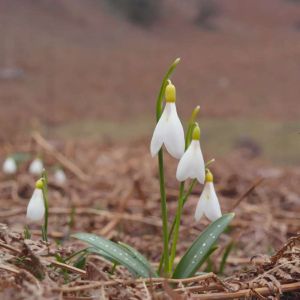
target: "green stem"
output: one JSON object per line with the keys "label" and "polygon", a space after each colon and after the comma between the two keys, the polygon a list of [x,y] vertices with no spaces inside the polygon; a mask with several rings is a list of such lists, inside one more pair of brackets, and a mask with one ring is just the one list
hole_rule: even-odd
{"label": "green stem", "polygon": [[[190,186],[186,194],[184,195],[183,200],[183,205],[185,204],[190,194],[191,194],[194,187],[197,181],[195,178],[190,185]],[[173,221],[171,228],[168,235],[168,239],[170,240],[172,236],[175,226],[176,221],[176,217]],[[160,274],[163,265],[164,259],[164,254],[163,254],[160,260],[159,268],[158,269],[158,273]]]}
{"label": "green stem", "polygon": [[164,266],[164,272],[166,276],[168,273],[169,260],[168,253],[169,242],[168,235],[168,219],[167,206],[166,199],[165,186],[164,175],[163,158],[163,154],[162,149],[161,149],[158,154],[159,174],[160,183],[161,203],[161,207],[163,226],[163,246]]}
{"label": "green stem", "polygon": [[42,174],[43,182],[43,187],[42,191],[43,193],[43,197],[45,209],[44,224],[42,229],[43,235],[42,234],[43,240],[44,241],[48,242],[48,179],[47,174],[45,170],[44,169]]}
{"label": "green stem", "polygon": [[24,239],[30,239],[31,237],[31,233],[29,229],[28,225],[25,225],[24,230]]}
{"label": "green stem", "polygon": [[115,271],[118,264],[115,262],[114,261],[112,268],[110,272],[112,276],[113,275]]}
{"label": "green stem", "polygon": [[176,253],[177,243],[179,235],[179,231],[181,219],[182,211],[184,203],[184,199],[183,195],[184,191],[184,182],[181,182],[180,184],[179,199],[178,203],[176,216],[175,221],[174,234],[173,241],[171,249],[169,265],[169,270],[170,274],[172,272],[173,264],[175,257]]}
{"label": "green stem", "polygon": [[[161,148],[158,154],[159,177],[160,185],[161,203],[161,207],[163,226],[163,252],[162,256],[164,257],[164,275],[168,277],[169,257],[168,255],[169,251],[168,226],[168,218],[167,207],[165,187],[164,172],[163,152]],[[181,59],[177,58],[170,67],[163,79],[157,99],[156,106],[156,121],[158,122],[161,116],[162,112],[163,101],[163,97],[167,83],[167,81],[172,73],[175,69],[180,60]]]}

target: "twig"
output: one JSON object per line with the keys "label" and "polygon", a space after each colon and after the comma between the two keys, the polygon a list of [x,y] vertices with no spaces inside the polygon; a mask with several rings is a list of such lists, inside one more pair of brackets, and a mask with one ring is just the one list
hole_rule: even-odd
{"label": "twig", "polygon": [[4,243],[0,241],[0,247],[4,248],[13,252],[16,254],[19,254],[17,255],[21,254],[21,251],[17,249],[10,245]]}
{"label": "twig", "polygon": [[83,270],[72,266],[70,265],[65,264],[57,261],[51,260],[51,264],[57,267],[61,267],[59,268],[65,269],[72,272],[82,275],[86,275],[86,271]]}
{"label": "twig", "polygon": [[[197,294],[197,299],[202,300],[216,300],[239,299],[248,295],[253,291],[262,295],[270,295],[271,293],[270,289],[267,287],[262,287],[260,288],[250,289],[246,289],[235,292],[224,292],[220,293],[202,294]],[[287,292],[296,291],[300,290],[300,282],[296,282],[294,283],[282,284],[281,286],[282,292]],[[185,290],[193,291],[197,291],[196,287],[186,287]],[[198,286],[199,289],[204,287],[202,286]]]}
{"label": "twig", "polygon": [[66,157],[55,149],[52,145],[48,143],[46,139],[44,139],[38,132],[34,132],[33,131],[32,136],[36,143],[49,153],[51,155],[56,158],[56,160],[60,162],[63,166],[71,172],[78,178],[83,181],[85,181],[89,180],[89,176],[86,174],[76,165]]}
{"label": "twig", "polygon": [[11,272],[15,274],[19,274],[20,272],[20,271],[11,267],[10,266],[1,264],[0,267],[0,269],[5,270]]}
{"label": "twig", "polygon": [[229,211],[233,211],[241,202],[244,199],[250,194],[251,194],[253,190],[254,191],[255,188],[263,182],[264,178],[259,178],[245,193],[241,196],[240,197],[234,204]]}
{"label": "twig", "polygon": [[92,283],[80,286],[70,287],[54,288],[55,291],[66,292],[73,292],[91,289],[98,288],[102,286],[112,286],[120,284],[127,285],[125,284],[140,283],[158,283],[160,284],[164,282],[175,283],[186,283],[203,280],[206,280],[210,278],[214,278],[217,276],[213,273],[208,273],[208,274],[196,276],[196,277],[187,278],[183,279],[161,278],[146,278],[134,280],[114,280],[103,282],[92,282]]}

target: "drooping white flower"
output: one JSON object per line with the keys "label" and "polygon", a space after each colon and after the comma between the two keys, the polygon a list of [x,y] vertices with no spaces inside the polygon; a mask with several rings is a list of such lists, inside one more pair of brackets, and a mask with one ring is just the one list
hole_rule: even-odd
{"label": "drooping white flower", "polygon": [[65,172],[61,169],[57,169],[54,174],[54,178],[56,182],[56,183],[60,184],[64,184],[66,181],[66,176]]}
{"label": "drooping white flower", "polygon": [[36,183],[36,186],[27,208],[27,213],[26,215],[27,219],[34,221],[39,221],[43,219],[45,212],[45,208],[43,194],[42,187],[43,189],[43,181],[39,179]]}
{"label": "drooping white flower", "polygon": [[152,138],[150,148],[151,154],[153,157],[158,153],[162,146],[164,144],[169,154],[175,158],[180,159],[184,152],[185,143],[184,136],[184,132],[182,124],[178,116],[175,103],[176,99],[176,92],[175,87],[170,81],[166,88],[165,96],[166,104],[164,108],[163,112],[155,128]]}
{"label": "drooping white flower", "polygon": [[41,175],[42,172],[44,167],[43,164],[42,160],[38,158],[34,159],[31,163],[29,167],[29,172],[34,175]]}
{"label": "drooping white flower", "polygon": [[196,221],[199,221],[203,215],[204,214],[210,221],[214,221],[222,216],[220,205],[214,188],[213,180],[213,176],[209,170],[206,175],[204,188],[198,202],[195,213],[195,217]]}
{"label": "drooping white flower", "polygon": [[12,174],[16,173],[17,169],[17,165],[15,161],[12,157],[9,157],[4,161],[2,169],[4,173],[8,174]]}
{"label": "drooping white flower", "polygon": [[198,125],[193,129],[192,140],[189,146],[186,151],[181,158],[178,165],[176,173],[176,177],[178,181],[184,181],[189,178],[196,179],[203,185],[205,178],[205,165],[200,145],[200,129]]}

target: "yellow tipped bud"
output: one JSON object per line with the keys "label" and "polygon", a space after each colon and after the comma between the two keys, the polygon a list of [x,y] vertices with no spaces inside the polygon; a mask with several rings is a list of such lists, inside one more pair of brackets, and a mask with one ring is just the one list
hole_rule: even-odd
{"label": "yellow tipped bud", "polygon": [[192,137],[193,140],[200,140],[200,134],[201,136],[200,127],[197,125],[196,125],[193,130]]}
{"label": "yellow tipped bud", "polygon": [[168,85],[166,86],[165,93],[165,98],[166,102],[170,103],[174,103],[176,100],[176,89],[174,85],[172,84],[170,80],[168,80]]}
{"label": "yellow tipped bud", "polygon": [[194,122],[200,110],[200,106],[198,106],[200,105],[196,106],[192,113],[190,121],[193,122]]}
{"label": "yellow tipped bud", "polygon": [[36,189],[43,189],[44,185],[44,183],[42,179],[40,179],[36,181],[35,185]]}
{"label": "yellow tipped bud", "polygon": [[213,182],[213,175],[210,171],[210,170],[207,169],[205,180],[205,182]]}

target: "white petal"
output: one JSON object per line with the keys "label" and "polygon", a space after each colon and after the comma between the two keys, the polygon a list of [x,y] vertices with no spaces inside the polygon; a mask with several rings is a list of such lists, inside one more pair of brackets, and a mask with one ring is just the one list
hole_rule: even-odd
{"label": "white petal", "polygon": [[29,167],[29,172],[34,175],[40,175],[42,173],[43,169],[43,164],[41,160],[40,159],[36,159],[34,160],[33,160]]}
{"label": "white petal", "polygon": [[204,213],[210,221],[214,221],[217,219],[222,216],[222,215],[219,203],[217,196],[215,192],[214,186],[212,182],[207,182],[205,185],[201,195],[198,202],[195,214],[195,218],[198,222]]}
{"label": "white petal", "polygon": [[38,221],[42,219],[43,219],[45,211],[44,201],[43,198],[43,194],[41,189],[35,189],[31,198],[28,205],[27,210],[27,218],[33,221]]}
{"label": "white petal", "polygon": [[9,157],[4,161],[2,169],[4,173],[8,174],[12,174],[16,173],[17,169],[17,167],[16,163],[14,159],[10,157]]}
{"label": "white petal", "polygon": [[166,127],[163,134],[164,136],[164,143],[166,148],[170,155],[174,157],[175,158],[180,159],[182,156],[184,152],[185,143],[183,126],[182,125],[180,120],[177,114],[176,106],[175,103],[167,103],[165,109],[167,112],[166,116],[167,118],[166,123]]}
{"label": "white petal", "polygon": [[187,179],[188,178],[193,178],[191,179],[197,178],[198,181],[203,184],[204,183],[205,175],[205,167],[203,157],[201,150],[199,141],[193,140],[187,150],[181,158],[177,168],[176,177],[178,181],[183,181]]}
{"label": "white petal", "polygon": [[150,147],[150,151],[153,158],[157,153],[158,153],[162,146],[163,142],[164,135],[164,131],[166,127],[166,119],[164,116],[165,112],[163,112],[163,113],[155,128],[151,141]]}
{"label": "white petal", "polygon": [[209,196],[206,202],[205,209],[205,214],[209,220],[214,221],[221,217],[222,215],[219,202],[217,196],[215,192],[214,186],[212,182],[211,182],[206,183],[206,184],[208,188],[208,192]]}
{"label": "white petal", "polygon": [[194,215],[196,221],[199,221],[203,215],[204,214],[204,210],[205,202],[203,196],[203,192],[205,191],[203,191],[198,201],[195,213],[195,217]]}
{"label": "white petal", "polygon": [[55,171],[54,177],[55,181],[59,184],[64,184],[66,181],[66,176],[64,171],[59,169]]}

